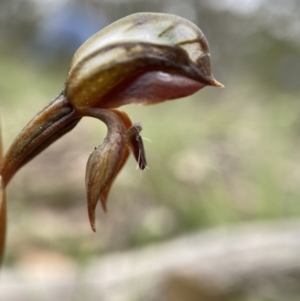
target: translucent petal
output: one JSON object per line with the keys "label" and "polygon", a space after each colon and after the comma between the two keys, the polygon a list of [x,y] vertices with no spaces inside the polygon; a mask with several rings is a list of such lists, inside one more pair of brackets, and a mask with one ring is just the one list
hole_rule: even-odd
{"label": "translucent petal", "polygon": [[[114,108],[131,102],[140,103],[155,103],[192,94],[207,85],[222,87],[213,77],[211,73],[211,64],[208,44],[202,32],[196,25],[185,19],[174,15],[154,13],[138,13],[124,18],[110,25],[93,36],[82,45],[75,54],[71,66],[66,83],[66,95],[75,108],[80,111],[90,107]],[[146,86],[150,87],[143,97],[137,97],[137,91],[141,94]],[[122,89],[128,88],[128,83],[135,88],[126,89],[126,93],[122,93]],[[168,84],[160,77],[162,73],[164,78],[169,77]],[[113,97],[113,93],[121,94],[121,98]],[[146,76],[142,81],[138,81],[139,76]],[[168,87],[174,89],[164,89]]]}

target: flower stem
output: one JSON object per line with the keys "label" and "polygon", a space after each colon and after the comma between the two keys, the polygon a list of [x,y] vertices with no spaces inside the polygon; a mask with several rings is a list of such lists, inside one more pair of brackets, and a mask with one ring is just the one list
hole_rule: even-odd
{"label": "flower stem", "polygon": [[54,98],[52,102],[38,113],[24,128],[11,145],[3,159],[0,166],[0,175],[2,176],[4,188],[5,187],[17,171],[24,165],[40,153],[56,140],[74,128],[81,118],[68,101],[64,93],[60,93],[57,97]]}

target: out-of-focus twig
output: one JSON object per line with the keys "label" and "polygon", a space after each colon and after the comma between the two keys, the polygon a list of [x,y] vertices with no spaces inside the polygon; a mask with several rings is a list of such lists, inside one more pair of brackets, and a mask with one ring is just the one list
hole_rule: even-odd
{"label": "out-of-focus twig", "polygon": [[[5,246],[6,228],[6,194],[1,175],[0,177],[0,263],[2,262],[4,255]],[[2,160],[3,154],[3,150],[1,128],[0,129],[0,161]]]}

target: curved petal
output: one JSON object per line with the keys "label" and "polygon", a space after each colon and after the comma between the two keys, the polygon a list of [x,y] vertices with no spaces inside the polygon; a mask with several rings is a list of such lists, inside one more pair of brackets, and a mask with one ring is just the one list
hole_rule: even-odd
{"label": "curved petal", "polygon": [[129,148],[131,149],[141,169],[145,168],[147,163],[141,138],[139,134],[142,129],[141,125],[138,123],[132,125],[132,122],[126,113],[118,110],[110,110],[94,109],[87,112],[89,114],[100,119],[105,122],[108,128],[108,133],[103,143],[94,149],[88,160],[86,170],[86,184],[88,204],[88,212],[91,226],[94,232],[95,230],[95,211],[98,201],[100,201],[105,212],[107,211],[106,202],[107,196],[113,182],[117,175],[124,165],[128,158],[129,154]]}
{"label": "curved petal", "polygon": [[121,161],[123,157],[124,148],[124,144],[112,141],[106,138],[103,144],[95,148],[88,160],[86,171],[86,185],[88,205],[88,212],[91,225],[94,232],[95,230],[95,212],[96,206],[102,193],[112,180],[117,171]]}
{"label": "curved petal", "polygon": [[[221,87],[222,85],[215,80],[211,73],[211,66],[209,48],[203,33],[196,25],[185,19],[174,15],[154,13],[138,13],[124,18],[110,25],[93,36],[82,45],[75,54],[71,66],[66,83],[66,95],[75,108],[80,111],[89,107],[115,108],[128,103],[153,103],[185,96],[192,94],[207,85]],[[141,98],[136,96],[142,94],[146,86],[150,87],[148,93]],[[141,76],[147,76],[141,81],[136,81]],[[117,92],[120,97],[111,97]],[[122,93],[123,88],[127,88],[126,93]],[[173,87],[174,89],[164,89]]]}
{"label": "curved petal", "polygon": [[126,162],[130,154],[129,149],[131,150],[141,170],[143,170],[147,165],[145,153],[142,140],[139,134],[142,129],[141,125],[139,123],[133,124],[132,123],[128,116],[125,112],[113,109],[112,111],[118,115],[122,120],[126,128],[126,142],[128,147],[125,148],[122,159],[118,168],[114,176],[103,192],[101,193],[100,200],[103,208],[106,213],[107,211],[106,202],[108,194],[112,184],[114,181],[117,175],[122,168]]}
{"label": "curved petal", "polygon": [[122,169],[128,158],[130,153],[127,147],[126,149],[125,147],[122,158],[116,171],[114,175],[111,180],[106,187],[102,192],[100,196],[100,200],[102,207],[105,212],[107,212],[107,197],[111,188],[112,185],[116,177],[120,171]]}
{"label": "curved petal", "polygon": [[[126,128],[123,122],[115,112],[101,109],[90,109],[86,113],[103,121],[107,125],[108,131],[107,135],[102,144],[94,149],[88,160],[86,171],[86,185],[88,205],[88,213],[92,229],[95,231],[95,209],[101,195],[107,187],[109,187],[125,158],[124,155],[126,148],[126,137],[125,139]],[[102,203],[104,207],[105,209],[105,204]]]}
{"label": "curved petal", "polygon": [[[107,212],[107,208],[106,203],[107,197],[111,187],[117,175],[122,168],[126,162],[128,158],[130,153],[128,148],[126,146],[125,148],[122,159],[116,172],[114,176],[103,192],[101,193],[100,200],[104,211]],[[111,111],[118,115],[124,124],[124,125],[127,131],[132,125],[132,123],[128,115],[124,112],[119,110],[113,109],[109,111]]]}

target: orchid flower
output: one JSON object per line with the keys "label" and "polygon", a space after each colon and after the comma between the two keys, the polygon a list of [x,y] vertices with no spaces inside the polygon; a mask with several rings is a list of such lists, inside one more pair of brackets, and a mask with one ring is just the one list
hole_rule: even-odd
{"label": "orchid flower", "polygon": [[[86,185],[89,220],[93,231],[96,231],[95,224],[95,210],[99,200],[106,211],[106,200],[113,181],[125,163],[131,151],[139,165],[140,169],[144,169],[147,165],[145,153],[140,133],[143,127],[138,123],[132,123],[125,112],[115,109],[124,105],[133,103],[148,105],[191,95],[206,86],[224,87],[212,77],[209,47],[203,33],[197,26],[187,20],[174,15],[155,13],[138,13],[126,17],[110,25],[90,38],[78,49],[73,58],[65,84],[61,92],[29,122],[16,138],[6,153],[0,165],[1,192],[5,198],[4,189],[18,170],[55,141],[74,128],[82,117],[89,116],[99,119],[107,125],[107,135],[102,144],[95,148],[88,159],[86,171]],[[0,212],[5,219],[5,204],[3,200]]]}

